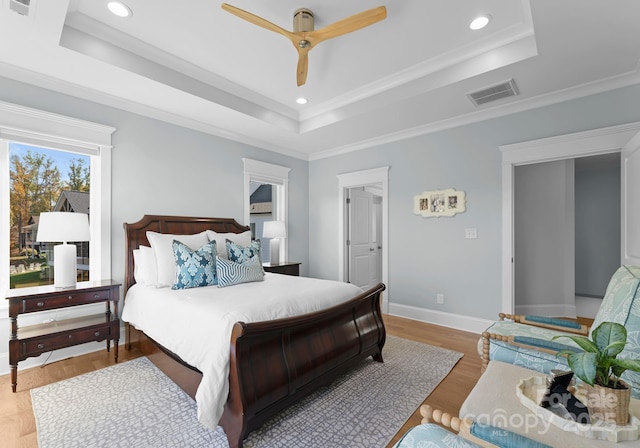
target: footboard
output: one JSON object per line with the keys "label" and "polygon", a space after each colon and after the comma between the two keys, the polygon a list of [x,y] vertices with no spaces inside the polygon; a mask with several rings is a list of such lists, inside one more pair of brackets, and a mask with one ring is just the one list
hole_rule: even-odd
{"label": "footboard", "polygon": [[382,362],[382,351],[386,335],[380,308],[380,296],[385,287],[382,283],[349,301],[326,310],[302,316],[258,323],[236,323],[231,336],[230,386],[229,397],[220,423],[227,435],[231,448],[242,446],[242,442],[250,431],[260,426],[271,416],[320,387],[329,383],[364,358],[371,356],[377,361]]}

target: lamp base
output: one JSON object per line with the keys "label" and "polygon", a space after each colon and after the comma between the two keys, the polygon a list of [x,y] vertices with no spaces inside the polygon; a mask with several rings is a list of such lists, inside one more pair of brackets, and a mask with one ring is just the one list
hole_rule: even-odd
{"label": "lamp base", "polygon": [[270,261],[271,265],[278,265],[280,262],[279,258],[280,252],[280,241],[278,238],[274,238],[270,240]]}
{"label": "lamp base", "polygon": [[64,244],[54,246],[54,287],[63,288],[75,287],[77,283],[77,267],[76,246],[72,244]]}

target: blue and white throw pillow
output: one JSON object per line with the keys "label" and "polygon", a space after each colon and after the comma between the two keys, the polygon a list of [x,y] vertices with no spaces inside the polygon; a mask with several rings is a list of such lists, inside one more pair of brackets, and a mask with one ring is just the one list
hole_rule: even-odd
{"label": "blue and white throw pillow", "polygon": [[243,263],[239,263],[229,260],[223,258],[217,257],[216,262],[217,283],[220,288],[248,282],[263,281],[264,277],[264,272],[259,258],[255,256]]}
{"label": "blue and white throw pillow", "polygon": [[244,263],[254,257],[260,258],[260,250],[261,244],[259,239],[253,241],[246,247],[238,244],[226,238],[226,247],[229,260],[239,263]]}
{"label": "blue and white throw pillow", "polygon": [[193,250],[179,241],[173,240],[173,250],[176,263],[176,278],[172,289],[183,289],[194,288],[213,285],[217,284],[216,261],[216,242],[212,241],[206,244],[197,250]]}

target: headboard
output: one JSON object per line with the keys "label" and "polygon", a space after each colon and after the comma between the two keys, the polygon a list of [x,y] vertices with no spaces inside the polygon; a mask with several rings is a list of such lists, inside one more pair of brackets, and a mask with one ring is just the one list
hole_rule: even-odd
{"label": "headboard", "polygon": [[241,225],[232,218],[207,218],[176,216],[150,215],[144,215],[139,221],[132,223],[124,223],[125,237],[125,277],[124,294],[135,283],[134,274],[134,266],[133,251],[142,245],[150,245],[146,235],[146,231],[152,231],[160,233],[181,234],[192,234],[201,232],[207,230],[211,230],[221,233],[241,233],[251,229],[250,227]]}

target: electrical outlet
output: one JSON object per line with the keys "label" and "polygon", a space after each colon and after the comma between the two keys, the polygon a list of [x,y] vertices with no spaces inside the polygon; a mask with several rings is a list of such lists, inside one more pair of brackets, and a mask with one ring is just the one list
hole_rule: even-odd
{"label": "electrical outlet", "polygon": [[444,294],[440,293],[439,292],[436,296],[436,303],[439,304],[444,304]]}

